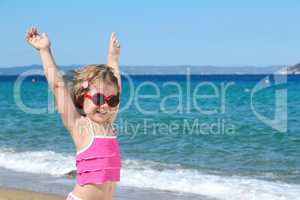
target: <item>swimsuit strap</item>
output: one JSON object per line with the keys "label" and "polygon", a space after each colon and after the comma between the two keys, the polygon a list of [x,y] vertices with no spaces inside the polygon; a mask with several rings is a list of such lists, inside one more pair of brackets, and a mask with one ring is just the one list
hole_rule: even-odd
{"label": "swimsuit strap", "polygon": [[91,120],[87,117],[89,123],[90,131],[92,132],[93,138],[95,136],[94,131],[94,130]]}

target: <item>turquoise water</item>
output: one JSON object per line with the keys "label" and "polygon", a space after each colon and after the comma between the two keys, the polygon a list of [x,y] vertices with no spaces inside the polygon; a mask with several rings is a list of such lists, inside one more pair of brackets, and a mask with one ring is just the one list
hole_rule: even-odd
{"label": "turquoise water", "polygon": [[[256,112],[269,118],[274,117],[276,98],[275,91],[282,89],[287,91],[287,131],[282,132],[271,127],[256,117],[251,107],[251,91],[264,76],[245,75],[241,76],[228,75],[212,76],[191,76],[188,83],[185,76],[131,76],[132,83],[123,77],[123,90],[121,108],[128,107],[119,113],[116,125],[118,131],[124,165],[126,172],[125,179],[130,172],[133,178],[137,173],[141,174],[156,171],[162,172],[161,176],[165,176],[164,172],[169,173],[169,178],[177,176],[178,180],[194,178],[196,172],[199,177],[208,175],[225,178],[236,177],[273,183],[300,185],[300,95],[300,77],[288,77],[287,82],[279,86],[269,87],[256,93],[253,99]],[[2,116],[0,120],[0,148],[2,153],[0,157],[0,167],[15,169],[19,171],[24,169],[5,164],[4,158],[11,159],[11,163],[18,163],[19,158],[27,158],[31,161],[25,165],[24,171],[33,173],[45,170],[47,163],[52,161],[44,159],[44,155],[54,154],[53,159],[60,163],[58,155],[63,155],[61,159],[68,159],[67,168],[62,164],[56,169],[57,174],[64,174],[64,168],[72,169],[72,156],[76,152],[71,139],[62,124],[58,114],[49,110],[41,114],[30,114],[25,112],[17,105],[13,94],[17,77],[0,77],[0,112]],[[25,106],[33,108],[47,108],[49,99],[54,99],[49,95],[47,83],[43,77],[34,77],[37,81],[32,83],[32,77],[28,77],[21,86],[21,98]],[[203,96],[195,100],[201,112],[193,104],[194,96],[193,92],[202,83],[197,95],[212,95],[219,91],[219,97]],[[201,128],[186,128],[194,124],[200,124]],[[221,85],[230,85],[224,93]],[[141,95],[157,95],[150,98]],[[44,164],[37,167],[35,161]],[[167,111],[161,109],[162,102]],[[169,95],[173,95],[173,98],[164,99]],[[190,83],[190,97],[187,88]],[[141,108],[145,110],[152,113],[141,112]],[[168,129],[172,124],[175,129]],[[174,85],[166,85],[168,81]]]}

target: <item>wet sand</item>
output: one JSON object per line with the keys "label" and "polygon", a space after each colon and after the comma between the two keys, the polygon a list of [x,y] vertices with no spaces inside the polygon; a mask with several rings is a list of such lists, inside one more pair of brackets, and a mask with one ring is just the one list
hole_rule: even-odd
{"label": "wet sand", "polygon": [[[146,190],[135,188],[123,188],[123,187],[118,189],[114,197],[114,200],[124,200],[128,199],[133,200],[140,200],[141,198],[144,200],[154,200],[152,199],[161,200],[166,200],[170,199],[175,200],[185,200],[189,199],[202,200],[210,200],[210,199],[196,195],[184,194],[177,193],[165,191],[153,190]],[[1,187],[0,190],[0,200],[65,200],[66,196],[57,195],[45,193],[29,191],[25,190],[11,188]]]}
{"label": "wet sand", "polygon": [[64,198],[60,196],[50,194],[33,192],[32,191],[28,191],[16,189],[6,188],[0,188],[0,200],[63,200]]}

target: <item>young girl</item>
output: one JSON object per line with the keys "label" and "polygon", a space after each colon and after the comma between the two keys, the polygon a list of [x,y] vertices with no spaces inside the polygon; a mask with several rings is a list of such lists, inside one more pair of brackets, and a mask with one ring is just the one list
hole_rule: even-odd
{"label": "young girl", "polygon": [[57,109],[61,116],[64,125],[70,134],[76,147],[76,167],[77,171],[76,184],[72,192],[70,192],[67,198],[69,200],[111,200],[117,183],[120,179],[121,158],[117,136],[112,126],[115,120],[119,107],[121,88],[121,79],[118,62],[120,50],[120,46],[115,33],[112,33],[109,44],[108,59],[107,65],[88,65],[76,71],[74,76],[73,91],[69,92],[69,88],[65,82],[56,65],[50,49],[50,41],[46,34],[40,35],[34,26],[27,31],[26,38],[29,44],[38,50],[41,58],[46,78],[56,100]]}

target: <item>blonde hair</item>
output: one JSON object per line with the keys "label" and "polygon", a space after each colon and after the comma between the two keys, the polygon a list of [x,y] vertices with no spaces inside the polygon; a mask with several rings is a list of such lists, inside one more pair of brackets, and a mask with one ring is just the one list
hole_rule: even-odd
{"label": "blonde hair", "polygon": [[105,83],[110,83],[112,82],[118,89],[119,91],[119,87],[118,78],[115,76],[113,68],[109,67],[108,65],[102,64],[90,64],[92,65],[87,65],[82,68],[79,69],[74,71],[73,84],[72,91],[73,101],[77,108],[82,108],[84,97],[83,98],[84,93],[88,91],[89,87],[85,88],[83,87],[83,83],[88,80],[89,85],[99,80],[104,82]]}

